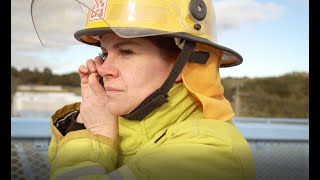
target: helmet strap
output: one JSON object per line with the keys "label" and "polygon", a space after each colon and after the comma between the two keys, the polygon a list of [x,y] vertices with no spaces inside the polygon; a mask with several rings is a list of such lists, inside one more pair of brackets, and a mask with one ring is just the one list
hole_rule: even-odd
{"label": "helmet strap", "polygon": [[178,77],[184,66],[188,61],[193,54],[196,43],[191,41],[186,41],[185,44],[180,52],[174,65],[168,77],[162,86],[150,95],[136,108],[131,112],[128,114],[121,116],[123,117],[130,120],[141,120],[154,110],[159,107],[163,104],[167,102],[168,95],[167,94],[175,82],[176,78]]}

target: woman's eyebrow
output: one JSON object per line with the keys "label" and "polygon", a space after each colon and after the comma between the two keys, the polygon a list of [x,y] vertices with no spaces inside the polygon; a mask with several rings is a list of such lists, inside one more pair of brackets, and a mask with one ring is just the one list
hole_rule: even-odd
{"label": "woman's eyebrow", "polygon": [[138,42],[130,40],[123,40],[125,41],[121,41],[112,45],[112,47],[116,49],[122,46],[127,45],[136,45],[140,46],[142,45],[138,43]]}
{"label": "woman's eyebrow", "polygon": [[[125,41],[121,41],[116,43],[112,45],[112,48],[115,49],[122,47],[120,46],[129,45],[133,45],[142,46],[141,44],[135,41],[129,40],[123,40]],[[103,51],[107,51],[107,49],[105,47],[101,46],[100,47]]]}

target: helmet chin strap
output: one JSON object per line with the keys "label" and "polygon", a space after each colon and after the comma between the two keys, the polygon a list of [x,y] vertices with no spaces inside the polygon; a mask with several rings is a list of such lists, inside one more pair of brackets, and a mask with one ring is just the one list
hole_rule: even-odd
{"label": "helmet chin strap", "polygon": [[159,107],[163,104],[167,102],[168,95],[167,94],[170,89],[173,85],[176,79],[182,70],[184,66],[191,56],[195,47],[196,43],[187,41],[184,46],[182,50],[181,50],[171,71],[168,77],[162,86],[150,95],[136,108],[131,112],[128,114],[121,116],[123,117],[130,120],[141,120],[145,117],[155,109]]}
{"label": "helmet chin strap", "polygon": [[[184,44],[182,49],[177,58],[176,62],[171,71],[168,77],[162,86],[150,95],[136,108],[131,112],[128,114],[121,116],[129,120],[141,120],[154,110],[162,105],[167,102],[168,95],[167,94],[175,82],[176,78],[178,77],[184,66],[188,61],[196,62],[204,64],[209,58],[209,53],[203,52],[194,52],[194,50],[196,43],[191,41],[186,41]],[[195,61],[194,60],[194,59],[199,59]]]}

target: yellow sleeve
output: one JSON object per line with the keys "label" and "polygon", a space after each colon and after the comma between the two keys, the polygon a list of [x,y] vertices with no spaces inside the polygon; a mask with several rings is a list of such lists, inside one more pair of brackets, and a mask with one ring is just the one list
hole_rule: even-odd
{"label": "yellow sleeve", "polygon": [[106,174],[114,170],[116,165],[117,158],[116,147],[116,143],[109,138],[102,136],[93,134],[87,129],[69,132],[66,136],[62,136],[58,129],[53,124],[56,120],[64,114],[70,112],[70,111],[79,109],[79,103],[67,105],[60,109],[52,116],[51,123],[52,138],[51,139],[48,151],[48,155],[50,167],[50,179],[74,179],[80,177],[85,178],[94,176],[98,178],[101,177],[106,178]]}

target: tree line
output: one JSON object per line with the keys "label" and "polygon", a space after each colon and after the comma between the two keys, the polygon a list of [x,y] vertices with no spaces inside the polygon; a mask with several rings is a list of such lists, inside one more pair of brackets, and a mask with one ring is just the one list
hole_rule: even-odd
{"label": "tree line", "polygon": [[250,78],[226,78],[222,79],[222,84],[224,84],[226,98],[229,99],[237,115],[241,117],[267,117],[290,118],[309,118],[309,73],[303,72],[292,72],[278,77]]}
{"label": "tree line", "polygon": [[[240,78],[227,77],[222,79],[222,83],[224,87],[225,96],[230,102],[237,116],[242,117],[265,117],[288,118],[309,118],[309,73],[305,72],[292,72],[290,73],[275,77],[251,78],[244,77]],[[27,68],[18,70],[14,67],[11,67],[11,98],[16,90],[17,85],[60,85],[64,87],[80,87],[80,78],[76,72],[67,74],[59,75],[53,74],[49,68],[44,68],[42,72],[36,69],[32,70]]]}
{"label": "tree line", "polygon": [[37,69],[31,70],[27,68],[21,69],[20,71],[15,68],[16,67],[11,67],[11,79],[14,79],[15,82],[20,85],[20,84],[27,85],[54,85],[71,86],[75,87],[80,85],[80,79],[77,73],[75,72],[67,74],[59,75],[53,74],[50,68],[44,68],[42,72]]}

